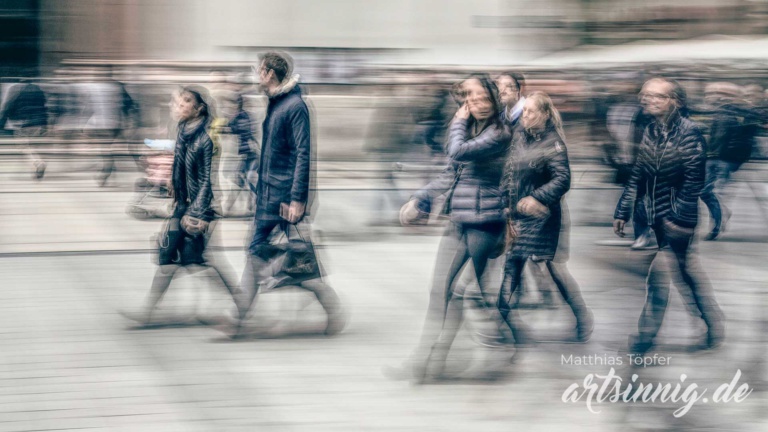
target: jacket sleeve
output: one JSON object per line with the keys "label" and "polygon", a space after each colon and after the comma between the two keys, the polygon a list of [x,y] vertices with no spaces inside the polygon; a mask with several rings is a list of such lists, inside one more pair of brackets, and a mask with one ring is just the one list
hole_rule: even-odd
{"label": "jacket sleeve", "polygon": [[706,154],[704,148],[704,139],[699,129],[695,129],[686,136],[681,145],[683,171],[684,179],[681,189],[676,195],[670,219],[675,224],[682,227],[692,228],[696,226],[698,218],[698,201],[704,186],[706,167]]}
{"label": "jacket sleeve", "polygon": [[550,176],[550,181],[533,191],[530,195],[543,204],[548,207],[559,202],[562,197],[570,188],[570,182],[571,176],[567,152],[564,145],[555,143],[549,151],[549,154],[546,158],[546,169]]}
{"label": "jacket sleeve", "polygon": [[293,178],[293,184],[291,190],[291,201],[306,203],[308,198],[311,161],[310,122],[308,109],[303,104],[300,109],[295,110],[292,114],[290,119],[294,150],[296,157],[296,161]]}
{"label": "jacket sleeve", "polygon": [[457,164],[451,161],[447,167],[433,180],[414,194],[411,199],[417,199],[419,210],[429,213],[431,210],[432,202],[438,197],[446,193],[451,187],[456,180],[457,170]]}
{"label": "jacket sleeve", "polygon": [[190,197],[191,203],[187,211],[187,215],[200,219],[210,221],[209,209],[210,210],[212,198],[212,188],[210,179],[213,153],[213,143],[209,137],[198,147],[195,157],[197,157],[199,162],[198,169],[198,194],[194,197]]}
{"label": "jacket sleeve", "polygon": [[508,148],[511,138],[509,132],[503,127],[488,127],[475,138],[469,139],[468,135],[469,120],[455,118],[451,124],[447,152],[449,157],[456,161],[463,162],[489,158],[495,155],[503,154]]}

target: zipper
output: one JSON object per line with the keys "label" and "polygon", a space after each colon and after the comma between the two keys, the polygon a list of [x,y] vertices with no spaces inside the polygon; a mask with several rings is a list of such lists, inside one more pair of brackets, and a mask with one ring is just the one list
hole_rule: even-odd
{"label": "zipper", "polygon": [[676,202],[676,191],[674,187],[672,187],[671,190],[671,207],[674,213],[674,214],[678,214]]}

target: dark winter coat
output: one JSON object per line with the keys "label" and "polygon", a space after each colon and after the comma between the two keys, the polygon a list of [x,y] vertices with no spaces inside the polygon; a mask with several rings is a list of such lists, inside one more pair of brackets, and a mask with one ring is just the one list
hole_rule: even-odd
{"label": "dark winter coat", "polygon": [[262,146],[259,170],[259,183],[257,195],[256,218],[260,220],[280,220],[280,203],[288,204],[293,201],[306,204],[309,199],[309,190],[311,167],[311,139],[309,110],[303,99],[296,81],[292,78],[277,93],[269,98],[266,115],[262,128]]}
{"label": "dark winter coat", "polygon": [[[561,200],[570,187],[571,176],[566,146],[560,136],[554,128],[550,128],[532,137],[522,128],[517,128],[513,136],[512,147],[507,158],[503,185],[508,205],[508,212],[514,223],[518,235],[510,253],[516,257],[526,258],[534,256],[541,259],[553,259],[557,250],[561,231],[563,214]],[[548,215],[539,217],[520,214],[516,208],[519,201],[530,195],[548,208]]]}
{"label": "dark winter coat", "polygon": [[747,109],[733,104],[726,104],[718,109],[715,113],[710,131],[710,137],[707,149],[707,158],[716,159],[739,164],[746,162],[751,155],[755,139],[759,126],[759,122],[754,113]]}
{"label": "dark winter coat", "polygon": [[665,131],[655,120],[646,129],[632,173],[616,208],[614,218],[629,221],[633,211],[633,204],[636,199],[644,201],[650,224],[660,224],[666,219],[681,227],[692,228],[696,226],[698,219],[698,200],[704,186],[706,158],[705,143],[700,126],[689,119],[676,114],[669,122]]}
{"label": "dark winter coat", "polygon": [[434,199],[448,192],[447,210],[453,222],[463,224],[479,224],[491,222],[500,222],[504,220],[504,207],[500,184],[504,163],[504,156],[509,148],[510,136],[508,129],[502,124],[493,124],[487,127],[474,138],[470,137],[469,129],[471,125],[469,120],[455,119],[450,127],[449,138],[446,150],[450,159],[448,166],[438,177],[416,193],[413,198],[418,200],[420,211],[430,212]]}
{"label": "dark winter coat", "polygon": [[47,117],[46,102],[46,98],[44,93],[39,86],[29,83],[21,83],[12,87],[9,91],[6,104],[0,117],[0,127],[3,127],[8,119],[20,122],[19,127],[21,128],[41,126],[46,126],[48,121]]}
{"label": "dark winter coat", "polygon": [[212,208],[213,193],[211,185],[211,167],[213,155],[213,144],[206,130],[207,123],[204,121],[192,128],[180,125],[176,142],[174,159],[172,171],[172,179],[175,207],[173,217],[180,218],[185,215],[201,219],[205,221],[211,221],[214,217],[214,212]]}

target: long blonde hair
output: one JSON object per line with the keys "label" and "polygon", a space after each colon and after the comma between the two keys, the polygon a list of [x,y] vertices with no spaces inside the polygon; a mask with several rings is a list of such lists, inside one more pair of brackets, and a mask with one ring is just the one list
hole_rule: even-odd
{"label": "long blonde hair", "polygon": [[551,99],[547,94],[541,91],[535,91],[528,95],[525,99],[535,101],[539,109],[548,115],[547,127],[552,126],[557,132],[562,140],[565,140],[565,136],[563,128],[562,118],[558,110],[555,108]]}

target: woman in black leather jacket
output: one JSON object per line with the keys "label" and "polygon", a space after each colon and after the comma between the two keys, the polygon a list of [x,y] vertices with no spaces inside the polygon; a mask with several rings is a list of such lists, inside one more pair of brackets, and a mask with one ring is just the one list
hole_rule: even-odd
{"label": "woman in black leather jacket", "polygon": [[[466,100],[455,115],[449,130],[449,138],[446,150],[451,161],[439,177],[417,192],[401,211],[401,223],[408,224],[429,213],[437,197],[447,195],[445,206],[451,221],[440,244],[432,285],[428,312],[420,343],[415,354],[412,376],[416,382],[422,382],[428,375],[439,378],[452,342],[462,320],[462,302],[456,295],[458,276],[471,259],[475,275],[481,287],[486,312],[498,314],[496,307],[496,294],[488,295],[489,283],[486,267],[504,237],[504,207],[500,185],[505,155],[509,149],[510,133],[500,119],[496,85],[486,75],[474,75],[463,82],[462,87]],[[490,344],[500,348],[499,338],[494,335]]]}
{"label": "woman in black leather jacket", "polygon": [[[211,168],[214,150],[212,141],[207,132],[212,116],[205,96],[207,91],[196,86],[184,87],[176,99],[173,107],[174,117],[179,119],[170,189],[173,195],[174,209],[171,217],[167,222],[168,233],[161,233],[161,242],[169,239],[182,238],[175,249],[172,245],[168,259],[159,258],[160,264],[155,274],[145,311],[137,317],[130,317],[146,325],[151,323],[153,311],[169,287],[175,273],[182,266],[197,264],[212,268],[219,276],[223,284],[237,304],[238,283],[232,272],[224,271],[214,264],[204,252],[213,229],[215,214],[212,207],[213,195],[211,183]],[[161,248],[159,255],[164,252]]]}
{"label": "woman in black leather jacket", "polygon": [[568,257],[569,217],[563,206],[563,197],[570,187],[571,175],[560,115],[547,95],[541,92],[535,92],[527,97],[521,119],[522,127],[516,129],[512,141],[512,147],[505,166],[503,185],[509,207],[508,213],[514,224],[516,235],[514,244],[507,256],[504,279],[499,296],[499,310],[512,328],[519,325],[510,304],[512,297],[520,286],[523,269],[528,258],[545,261],[548,271],[563,297],[572,309],[577,319],[577,340],[583,342],[590,338],[593,324],[591,311],[585,305],[578,285],[569,272],[566,265]]}

